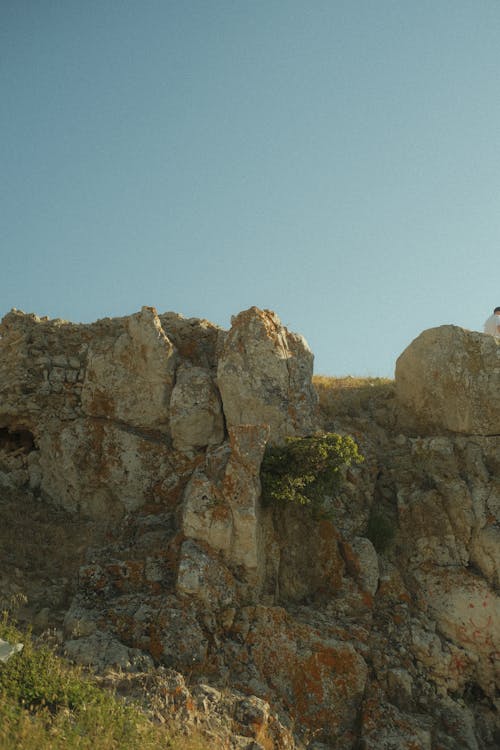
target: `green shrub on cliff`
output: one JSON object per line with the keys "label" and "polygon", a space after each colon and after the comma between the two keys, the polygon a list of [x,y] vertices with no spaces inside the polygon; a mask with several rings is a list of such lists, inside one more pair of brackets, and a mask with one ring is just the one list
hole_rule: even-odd
{"label": "green shrub on cliff", "polygon": [[308,506],[314,511],[322,508],[325,497],[333,495],[340,487],[344,469],[352,464],[360,463],[363,459],[354,440],[348,436],[343,436],[333,433],[325,433],[302,438],[294,437],[288,438],[284,446],[267,446],[261,469],[262,497],[264,505],[291,503]]}

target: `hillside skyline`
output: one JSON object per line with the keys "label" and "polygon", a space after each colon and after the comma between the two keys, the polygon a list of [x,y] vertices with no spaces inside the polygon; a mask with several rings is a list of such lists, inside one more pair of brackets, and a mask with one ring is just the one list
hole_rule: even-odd
{"label": "hillside skyline", "polygon": [[305,336],[315,355],[315,371],[326,375],[393,376],[395,359],[424,329],[450,323],[477,331],[500,300],[496,263],[500,241],[500,96],[500,8],[493,0],[407,3],[333,2],[178,2],[64,3],[22,4],[8,0],[0,8],[0,86],[4,104],[0,127],[0,152],[3,165],[0,296],[2,313],[12,308],[79,322],[131,314],[146,305],[208,320],[228,329],[231,316],[252,306],[275,311],[287,328]]}

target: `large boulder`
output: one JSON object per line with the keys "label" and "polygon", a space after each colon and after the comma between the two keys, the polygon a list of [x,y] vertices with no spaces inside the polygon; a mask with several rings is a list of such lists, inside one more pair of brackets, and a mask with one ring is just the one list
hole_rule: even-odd
{"label": "large boulder", "polygon": [[491,335],[474,332],[450,325],[427,329],[415,339],[399,357],[396,364],[396,395],[399,407],[401,423],[424,434],[437,433],[444,431],[466,434],[495,435],[500,434],[500,341]]}
{"label": "large boulder", "polygon": [[232,318],[232,326],[224,341],[218,362],[217,379],[222,398],[227,427],[243,424],[269,424],[271,431],[271,442],[280,442],[288,435],[305,435],[314,430],[317,396],[312,385],[313,355],[304,338],[287,330],[274,312],[253,307]]}
{"label": "large boulder", "polygon": [[98,323],[93,325],[96,331],[89,348],[86,373],[82,393],[82,408],[87,415],[120,421],[140,429],[168,430],[170,399],[174,383],[177,358],[175,348],[166,335],[154,308],[144,307],[139,313],[110,321],[106,327],[99,331]]}

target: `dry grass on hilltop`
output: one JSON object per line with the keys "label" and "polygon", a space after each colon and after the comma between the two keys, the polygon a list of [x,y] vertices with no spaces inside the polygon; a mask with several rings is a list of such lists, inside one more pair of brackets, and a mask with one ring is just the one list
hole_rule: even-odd
{"label": "dry grass on hilltop", "polygon": [[338,377],[333,377],[321,375],[314,375],[313,384],[318,394],[320,410],[325,419],[330,419],[336,416],[358,417],[367,412],[384,405],[394,394],[394,381],[388,378],[372,377],[363,378],[350,376]]}

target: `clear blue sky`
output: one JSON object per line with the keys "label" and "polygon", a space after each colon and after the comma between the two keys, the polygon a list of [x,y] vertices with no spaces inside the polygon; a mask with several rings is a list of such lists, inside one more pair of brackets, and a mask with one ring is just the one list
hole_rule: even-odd
{"label": "clear blue sky", "polygon": [[13,308],[78,321],[132,313],[145,304],[209,319],[227,328],[231,315],[252,305],[274,309],[288,327],[305,335],[316,355],[315,371],[329,374],[392,375],[396,357],[423,329],[448,322],[477,330],[500,299],[500,2],[493,0],[75,0],[0,0],[0,313]]}

